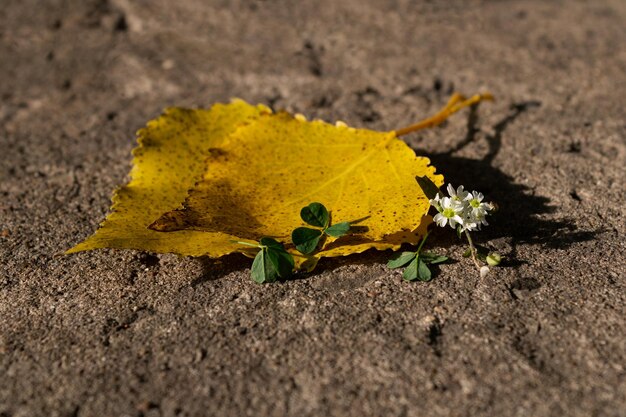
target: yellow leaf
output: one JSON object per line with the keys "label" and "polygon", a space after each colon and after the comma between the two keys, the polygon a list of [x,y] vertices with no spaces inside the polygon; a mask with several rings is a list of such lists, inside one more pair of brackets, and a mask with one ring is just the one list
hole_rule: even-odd
{"label": "yellow leaf", "polygon": [[[274,237],[286,243],[301,268],[312,269],[320,257],[341,256],[370,249],[397,249],[403,243],[417,243],[431,221],[427,214],[429,204],[415,180],[415,176],[428,175],[437,186],[443,183],[442,175],[436,175],[427,158],[417,156],[398,136],[422,128],[436,125],[461,108],[491,97],[478,95],[467,100],[456,94],[441,112],[419,123],[394,132],[380,132],[351,128],[342,123],[332,125],[319,121],[309,122],[302,116],[292,116],[286,113],[273,114],[265,105],[253,106],[239,100],[226,105],[218,104],[207,110],[170,109],[138,133],[139,146],[135,149],[130,183],[114,192],[112,211],[96,233],[67,252],[71,253],[99,248],[126,248],[185,255],[218,257],[233,252],[250,253],[250,248],[233,242],[237,240],[256,240],[264,236]],[[322,202],[331,212],[333,223],[348,221],[353,224],[352,234],[338,239],[328,238],[322,249],[312,257],[303,257],[289,245],[291,230],[304,224],[299,216],[300,208],[314,201]]]}

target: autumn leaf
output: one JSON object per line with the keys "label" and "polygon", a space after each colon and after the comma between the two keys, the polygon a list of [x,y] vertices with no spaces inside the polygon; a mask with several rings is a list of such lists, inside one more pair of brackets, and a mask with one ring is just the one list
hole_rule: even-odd
{"label": "autumn leaf", "polygon": [[[171,109],[139,132],[139,147],[135,150],[130,183],[115,192],[111,214],[94,235],[72,249],[68,253],[99,248],[128,248],[193,256],[207,255],[215,258],[235,251],[251,255],[238,241],[257,241],[263,237],[271,237],[283,243],[294,256],[297,265],[311,268],[319,258],[361,252],[370,248],[397,249],[403,243],[417,243],[431,219],[427,215],[429,203],[414,177],[427,177],[439,187],[444,181],[425,157],[418,157],[397,135],[410,131],[420,124],[394,132],[378,132],[315,121],[310,122],[283,112],[274,114],[265,107],[235,101],[226,105],[217,104],[208,110]],[[321,202],[328,208],[333,224],[349,224],[349,234],[338,239],[329,234],[322,247],[311,258],[298,253],[290,242],[291,231],[305,225],[300,217],[300,209],[313,201]],[[439,123],[465,102],[453,98],[442,112],[422,122],[427,127]]]}

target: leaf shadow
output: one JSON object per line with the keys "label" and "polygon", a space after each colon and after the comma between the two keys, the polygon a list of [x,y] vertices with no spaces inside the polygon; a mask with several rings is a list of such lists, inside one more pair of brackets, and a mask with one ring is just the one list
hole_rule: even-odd
{"label": "leaf shadow", "polygon": [[[428,155],[432,162],[444,175],[447,183],[468,185],[473,189],[478,189],[492,201],[498,204],[499,210],[495,212],[490,220],[490,226],[482,231],[478,239],[486,241],[501,238],[509,238],[511,245],[511,253],[506,254],[508,261],[504,265],[514,266],[524,262],[516,260],[517,249],[520,244],[530,244],[562,249],[569,247],[574,243],[591,240],[601,231],[578,230],[572,219],[566,217],[559,220],[545,219],[542,215],[558,212],[559,207],[552,204],[549,198],[536,194],[529,186],[515,182],[514,178],[492,165],[494,160],[501,150],[506,131],[510,125],[526,112],[541,106],[539,101],[526,101],[511,104],[508,114],[494,125],[490,134],[480,135],[479,119],[476,105],[471,108],[468,116],[466,136],[454,148],[446,152]],[[457,156],[455,153],[482,138],[487,141],[488,151],[481,160]]]}

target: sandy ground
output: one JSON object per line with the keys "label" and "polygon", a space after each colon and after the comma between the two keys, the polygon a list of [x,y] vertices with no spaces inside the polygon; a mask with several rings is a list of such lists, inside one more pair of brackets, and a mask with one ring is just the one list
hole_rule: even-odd
{"label": "sandy ground", "polygon": [[[0,417],[53,416],[365,416],[626,416],[625,206],[626,126],[626,1],[610,1],[335,1],[1,0],[0,17]],[[107,213],[111,191],[126,180],[135,131],[168,106],[204,107],[236,97],[351,125],[383,130],[399,128],[436,111],[453,91],[469,93],[489,90],[499,99],[471,115],[467,110],[442,127],[406,137],[418,153],[429,155],[447,179],[482,190],[502,208],[478,239],[508,256],[506,265],[481,281],[452,233],[439,233],[430,243],[459,261],[444,267],[431,283],[407,283],[384,265],[390,253],[369,253],[338,260],[325,260],[315,272],[290,282],[259,286],[248,279],[250,261],[235,255],[219,261],[106,249],[57,259],[52,256],[90,235]]]}

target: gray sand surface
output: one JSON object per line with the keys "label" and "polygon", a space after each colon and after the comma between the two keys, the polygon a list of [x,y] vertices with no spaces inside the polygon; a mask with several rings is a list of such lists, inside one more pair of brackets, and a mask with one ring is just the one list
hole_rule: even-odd
{"label": "gray sand surface", "polygon": [[[313,1],[93,0],[1,0],[0,15],[0,417],[65,416],[626,416],[625,200],[626,132],[626,1],[428,1],[323,0]],[[408,136],[405,140],[420,154],[427,154],[449,181],[482,190],[502,208],[476,239],[507,256],[507,264],[481,281],[452,231],[438,231],[429,244],[457,259],[429,283],[408,283],[384,265],[391,254],[374,252],[322,262],[316,271],[289,282],[261,286],[249,281],[250,259],[232,255],[219,261],[105,249],[66,257],[52,257],[90,235],[108,212],[112,189],[126,181],[135,131],[168,106],[204,107],[236,97],[355,126],[381,130],[400,128],[438,110],[453,90],[468,93],[490,90],[498,101],[457,115],[444,126]]]}

